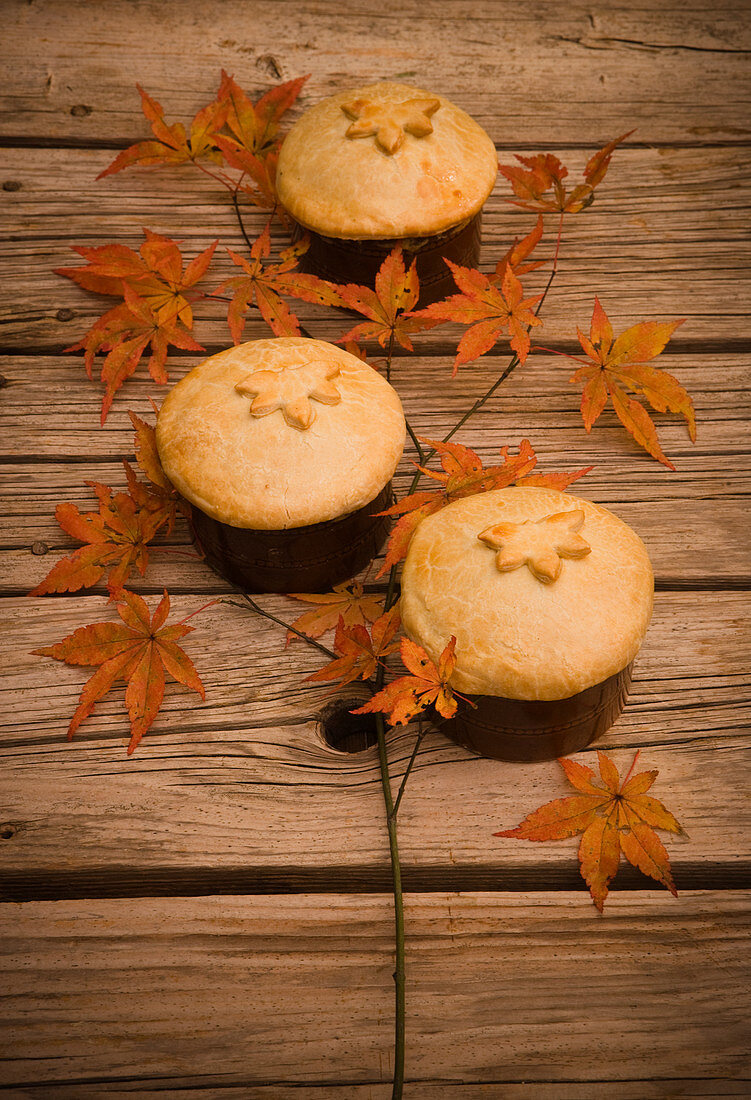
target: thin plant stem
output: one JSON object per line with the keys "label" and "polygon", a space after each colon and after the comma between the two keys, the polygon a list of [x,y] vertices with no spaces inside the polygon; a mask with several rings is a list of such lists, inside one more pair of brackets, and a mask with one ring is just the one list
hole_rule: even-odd
{"label": "thin plant stem", "polygon": [[408,433],[417,452],[418,458],[421,465],[425,465],[426,458],[419,441],[408,419],[405,418],[406,427]]}
{"label": "thin plant stem", "polygon": [[[456,433],[493,395],[500,386],[518,366],[520,361],[518,355],[514,354],[503,372],[493,383],[490,387],[459,420],[444,437],[442,442],[447,443]],[[537,317],[546,298],[556,274],[557,269],[558,251],[557,247],[554,261],[554,265],[543,292],[534,312]],[[414,476],[410,486],[409,493],[414,491],[422,475],[419,469]],[[425,465],[435,454],[436,450],[432,449],[421,458],[421,465]],[[560,226],[559,228],[558,246],[560,243]]]}
{"label": "thin plant stem", "polygon": [[413,750],[395,799],[392,810],[392,816],[396,818],[407,781],[416,759],[419,748],[425,733],[421,719],[418,717],[418,733]]}
{"label": "thin plant stem", "polygon": [[247,592],[238,589],[240,594],[254,611],[259,615],[281,626],[303,640],[323,653],[332,660],[336,660],[336,654],[316,640],[298,630],[293,626],[286,623],[271,613],[261,608],[250,596]]}
{"label": "thin plant stem", "polygon": [[245,228],[239,205],[237,188],[232,193],[232,200],[241,233],[249,249],[252,249],[253,243],[250,239]]}
{"label": "thin plant stem", "polygon": [[401,1100],[403,1090],[405,1059],[405,1022],[406,1010],[405,987],[406,983],[405,954],[404,911],[395,809],[390,782],[385,734],[385,724],[382,713],[376,715],[380,769],[386,812],[393,885],[395,934],[395,967],[393,975],[395,990],[394,1066],[392,1081],[392,1100]]}

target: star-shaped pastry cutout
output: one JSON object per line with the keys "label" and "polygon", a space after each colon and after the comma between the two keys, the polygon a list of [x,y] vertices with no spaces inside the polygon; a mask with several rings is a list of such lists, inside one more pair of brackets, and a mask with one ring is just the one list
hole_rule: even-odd
{"label": "star-shaped pastry cutout", "polygon": [[376,145],[388,155],[393,155],[404,143],[406,132],[418,138],[432,133],[433,127],[430,118],[440,107],[440,100],[433,98],[413,98],[399,103],[379,104],[366,99],[357,99],[342,105],[342,111],[353,121],[346,131],[346,136],[350,138],[361,138],[375,136]]}
{"label": "star-shaped pastry cutout", "polygon": [[341,395],[331,380],[341,372],[337,363],[325,363],[320,360],[287,367],[279,371],[269,370],[256,371],[235,385],[235,390],[241,394],[253,397],[250,407],[251,414],[258,419],[280,409],[288,425],[301,431],[310,427],[315,418],[315,410],[311,403],[312,399],[324,404],[333,405],[341,402]]}
{"label": "star-shaped pastry cutout", "polygon": [[526,564],[536,579],[545,584],[555,582],[561,571],[563,558],[576,559],[582,558],[591,552],[591,546],[577,533],[583,525],[585,517],[581,508],[549,515],[537,521],[526,521],[520,524],[504,522],[488,527],[476,537],[492,549],[498,551],[495,564],[500,572],[508,572],[518,569]]}

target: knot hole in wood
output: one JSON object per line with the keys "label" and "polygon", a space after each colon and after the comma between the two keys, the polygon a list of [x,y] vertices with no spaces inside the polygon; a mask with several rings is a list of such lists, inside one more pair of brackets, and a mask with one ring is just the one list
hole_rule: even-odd
{"label": "knot hole in wood", "polygon": [[318,716],[318,730],[324,742],[338,751],[346,753],[357,753],[362,752],[376,744],[378,739],[375,715],[354,715],[350,711],[363,705],[364,699],[356,697],[333,700],[323,707]]}

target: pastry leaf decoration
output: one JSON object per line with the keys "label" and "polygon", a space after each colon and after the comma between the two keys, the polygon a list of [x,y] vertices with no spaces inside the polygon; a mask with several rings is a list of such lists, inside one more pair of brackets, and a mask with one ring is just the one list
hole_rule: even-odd
{"label": "pastry leaf decoration", "polygon": [[339,364],[315,361],[295,366],[290,366],[280,371],[262,370],[255,372],[236,384],[235,388],[240,394],[252,397],[250,412],[256,418],[264,417],[280,409],[287,424],[300,431],[308,429],[315,419],[315,411],[311,403],[312,399],[328,405],[336,405],[342,400],[339,391],[331,380],[340,374]]}
{"label": "pastry leaf decoration", "polygon": [[375,137],[375,145],[388,155],[394,155],[403,144],[407,133],[420,139],[433,132],[431,117],[440,107],[440,99],[417,97],[393,104],[380,104],[361,98],[342,104],[342,111],[352,121],[344,135],[350,139]]}
{"label": "pastry leaf decoration", "polygon": [[441,488],[436,491],[420,490],[404,497],[381,514],[399,516],[389,538],[385,560],[377,576],[381,576],[405,557],[413,534],[419,524],[425,517],[438,511],[453,501],[478,493],[517,484],[556,488],[562,491],[579,478],[591,470],[591,466],[576,471],[545,474],[533,474],[538,459],[528,439],[522,439],[518,455],[511,455],[507,446],[500,451],[502,461],[500,465],[484,466],[481,458],[470,448],[456,442],[443,442],[419,437],[419,441],[430,446],[439,457],[443,473],[421,466],[417,467],[423,475],[439,483]]}
{"label": "pastry leaf decoration", "polygon": [[591,547],[578,532],[584,524],[584,513],[581,508],[549,515],[537,521],[526,521],[522,523],[502,522],[486,528],[477,538],[496,552],[496,567],[501,572],[514,571],[526,565],[537,580],[544,584],[553,583],[561,573],[562,558],[577,559],[583,558],[591,552]]}
{"label": "pastry leaf decoration", "polygon": [[675,897],[677,893],[672,877],[668,854],[654,828],[685,835],[684,829],[659,800],[647,794],[658,774],[655,769],[632,775],[639,751],[635,756],[630,769],[622,783],[617,767],[605,753],[597,751],[601,779],[590,768],[571,759],[562,758],[558,760],[569,781],[580,793],[552,801],[529,814],[516,828],[498,832],[493,835],[541,842],[562,839],[580,834],[579,858],[581,873],[587,884],[596,907],[602,912],[610,882],[617,872],[621,853],[639,870],[666,886]]}

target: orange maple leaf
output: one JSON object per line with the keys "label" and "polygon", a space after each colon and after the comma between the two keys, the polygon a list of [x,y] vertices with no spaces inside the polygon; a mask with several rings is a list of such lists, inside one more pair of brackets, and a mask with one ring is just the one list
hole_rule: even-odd
{"label": "orange maple leaf", "polygon": [[615,148],[631,134],[632,130],[611,141],[591,156],[584,170],[584,183],[576,186],[569,194],[562,181],[568,176],[568,170],[554,154],[539,154],[532,156],[515,156],[523,168],[510,165],[500,165],[500,171],[511,183],[517,200],[507,200],[514,205],[530,210],[546,212],[575,213],[581,212],[593,202],[595,189],[605,176]]}
{"label": "orange maple leaf", "polygon": [[555,840],[582,834],[579,850],[580,868],[596,907],[602,912],[609,884],[617,872],[621,853],[639,870],[662,883],[677,897],[677,892],[672,878],[668,854],[653,828],[659,828],[685,836],[684,829],[659,800],[647,794],[658,774],[656,770],[632,774],[639,752],[635,754],[631,768],[621,784],[617,767],[604,753],[597,751],[601,781],[589,767],[565,758],[558,760],[571,784],[581,793],[552,801],[530,814],[514,829],[497,832],[492,835],[539,841]]}
{"label": "orange maple leaf", "polygon": [[390,535],[385,560],[377,576],[379,577],[405,557],[413,534],[422,519],[440,510],[452,501],[481,492],[507,487],[512,484],[538,485],[563,489],[588,472],[592,466],[571,472],[529,476],[537,464],[537,458],[528,439],[522,440],[518,455],[510,455],[508,447],[501,448],[502,465],[485,467],[481,459],[472,449],[460,444],[420,438],[420,442],[428,444],[440,457],[443,473],[417,466],[423,475],[442,484],[439,491],[423,490],[408,495],[380,514],[400,516]]}
{"label": "orange maple leaf", "polygon": [[245,315],[251,303],[255,304],[274,334],[278,336],[299,336],[301,332],[298,319],[283,300],[282,294],[312,302],[331,305],[340,304],[338,293],[332,285],[314,276],[297,272],[297,259],[309,248],[309,240],[305,238],[281,252],[278,264],[263,263],[271,251],[270,221],[252,245],[250,262],[232,250],[227,250],[234,263],[243,270],[244,274],[231,277],[223,282],[212,294],[218,295],[226,288],[232,289],[233,297],[228,309],[227,319],[235,345],[240,343],[245,323]]}
{"label": "orange maple leaf", "polygon": [[[278,131],[282,116],[294,104],[308,76],[293,80],[270,89],[254,104],[230,76],[222,70],[220,87],[215,100],[195,114],[188,134],[183,123],[166,124],[162,106],[138,85],[144,115],[150,123],[154,139],[138,142],[119,153],[115,159],[97,178],[102,178],[133,165],[145,166],[194,164],[233,192],[244,191],[256,205],[275,207],[277,202],[275,182],[276,164],[280,142]],[[220,165],[224,162],[241,173],[239,179],[234,179],[221,172],[206,169],[203,160]],[[250,185],[244,182],[246,175],[253,181]]]}
{"label": "orange maple leaf", "polygon": [[639,444],[651,455],[673,471],[674,466],[665,456],[659,444],[654,423],[642,405],[627,394],[627,390],[644,397],[652,408],[660,412],[670,411],[681,414],[686,421],[690,438],[695,442],[696,428],[693,402],[684,387],[670,373],[647,364],[662,352],[673,333],[684,321],[666,322],[644,322],[631,327],[616,338],[605,311],[596,296],[589,337],[577,329],[580,344],[591,360],[570,376],[570,382],[584,382],[580,409],[588,433],[603,411],[609,395],[619,420]]}
{"label": "orange maple leaf", "polygon": [[220,162],[221,158],[216,149],[214,139],[216,132],[223,127],[227,116],[227,105],[217,99],[197,113],[192,121],[189,137],[182,123],[166,124],[163,107],[137,83],[144,115],[150,123],[154,139],[135,143],[118,154],[113,162],[96,177],[100,179],[134,165],[148,166],[175,165],[191,162],[202,156]]}
{"label": "orange maple leaf", "polygon": [[426,328],[447,321],[470,326],[459,342],[453,366],[453,377],[461,365],[479,357],[493,348],[505,331],[509,334],[511,347],[523,365],[530,350],[529,328],[543,324],[531,308],[541,300],[542,294],[524,300],[522,286],[507,255],[500,263],[503,273],[490,277],[474,269],[462,267],[446,259],[460,292],[412,313],[411,320],[421,327]]}
{"label": "orange maple leaf", "polygon": [[394,637],[400,625],[399,606],[395,606],[375,620],[369,633],[365,625],[358,623],[347,627],[340,616],[335,635],[334,650],[339,657],[306,678],[312,681],[338,681],[343,686],[358,679],[367,680],[373,676],[384,658],[400,647]]}
{"label": "orange maple leaf", "polygon": [[502,283],[507,269],[511,268],[518,277],[531,272],[544,265],[545,261],[536,261],[532,263],[524,263],[531,255],[542,238],[544,225],[543,218],[540,214],[533,230],[520,241],[516,240],[496,265],[495,273],[488,276],[490,283]]}
{"label": "orange maple leaf", "polygon": [[409,336],[424,326],[417,320],[418,314],[409,314],[419,297],[419,282],[415,261],[406,270],[401,246],[396,246],[383,262],[375,278],[375,289],[355,284],[338,284],[336,288],[340,300],[338,304],[363,314],[368,320],[358,324],[348,331],[337,342],[345,345],[349,341],[376,339],[384,348],[393,346],[394,341],[407,350],[414,350]]}
{"label": "orange maple leaf", "polygon": [[[191,508],[174,487],[164,471],[158,453],[154,428],[129,409],[129,416],[135,430],[134,439],[134,449],[138,466],[148,479],[149,485],[143,488],[158,502],[168,516],[167,525],[167,533],[171,533],[178,510],[190,522],[192,517]],[[131,494],[135,495],[130,474],[128,478]],[[126,473],[130,468],[126,462]]]}
{"label": "orange maple leaf", "polygon": [[144,575],[148,561],[147,546],[163,526],[171,527],[174,516],[174,506],[138,482],[128,463],[124,461],[130,492],[114,492],[109,486],[93,481],[86,482],[94,491],[99,502],[99,512],[81,513],[75,504],[68,502],[57,505],[55,518],[65,532],[85,544],[56,563],[48,574],[29,594],[33,596],[52,593],[73,592],[93,586],[106,574],[108,586],[115,591],[121,589],[134,567]]}
{"label": "orange maple leaf", "polygon": [[96,248],[73,247],[89,262],[86,267],[57,269],[57,273],[70,278],[83,288],[99,293],[124,297],[124,302],[103,314],[80,341],[66,348],[66,352],[84,350],[87,374],[91,379],[95,355],[104,353],[100,379],[106,383],[101,419],[104,424],[116,392],[135,371],[147,347],[152,347],[148,367],[153,379],[162,385],[168,381],[165,366],[169,345],[192,351],[205,350],[190,335],[193,319],[191,306],[184,293],[205,275],[216,246],[216,241],[185,267],[180,249],[175,241],[144,229],[146,240],[138,253],[122,245],[107,245]]}
{"label": "orange maple leaf", "polygon": [[350,713],[357,714],[384,712],[392,725],[406,724],[431,706],[444,718],[451,718],[457,711],[456,693],[451,688],[449,680],[456,663],[455,651],[456,639],[453,634],[440,656],[437,667],[422,647],[405,637],[401,638],[400,647],[402,662],[412,675],[399,677],[378,692],[365,704]]}
{"label": "orange maple leaf", "polygon": [[[365,626],[367,622],[373,622],[382,614],[384,601],[381,595],[364,594],[363,584],[353,580],[350,584],[344,583],[335,586],[332,592],[322,594],[312,593],[289,594],[290,598],[315,605],[313,609],[304,613],[291,624],[295,630],[312,638],[319,638],[328,631],[336,628],[340,619],[346,627],[357,625]],[[287,635],[287,646],[297,635],[290,631]]]}
{"label": "orange maple leaf", "polygon": [[[214,134],[214,140],[226,163],[243,174],[237,184],[237,188],[247,194],[256,205],[275,208],[277,204],[276,173],[279,145],[278,132],[280,121],[284,114],[296,101],[309,74],[270,89],[254,104],[231,76],[222,71],[222,81],[217,99],[227,107],[226,124],[231,134]],[[243,183],[245,174],[253,181],[250,185]]]}
{"label": "orange maple leaf", "polygon": [[48,656],[70,665],[99,666],[82,689],[79,703],[68,728],[67,737],[70,741],[78,727],[115,683],[122,681],[126,683],[125,701],[130,721],[131,736],[127,751],[130,755],[153,722],[161,706],[165,684],[165,673],[205,698],[204,687],[191,660],[176,641],[194,629],[183,622],[164,627],[171,603],[167,590],[152,617],[145,601],[137,594],[121,589],[116,607],[122,623],[102,622],[79,628],[55,645],[31,651],[36,655]]}
{"label": "orange maple leaf", "polygon": [[57,268],[55,272],[72,280],[85,289],[101,294],[123,297],[126,285],[142,300],[146,302],[159,323],[172,321],[176,318],[188,329],[192,329],[193,319],[191,304],[183,293],[205,276],[218,242],[214,242],[184,268],[184,261],[178,243],[171,239],[144,228],[145,241],[137,253],[125,245],[113,244],[95,247],[72,246],[73,250],[87,260],[87,266],[75,268]]}
{"label": "orange maple leaf", "polygon": [[168,380],[165,365],[170,345],[192,351],[205,350],[176,319],[160,321],[147,304],[126,285],[124,303],[106,312],[91,328],[82,340],[64,350],[68,352],[84,350],[87,373],[91,378],[95,355],[104,353],[100,378],[105,384],[100,423],[104,424],[116,393],[137,368],[147,347],[151,347],[148,369],[153,380],[164,385]]}

